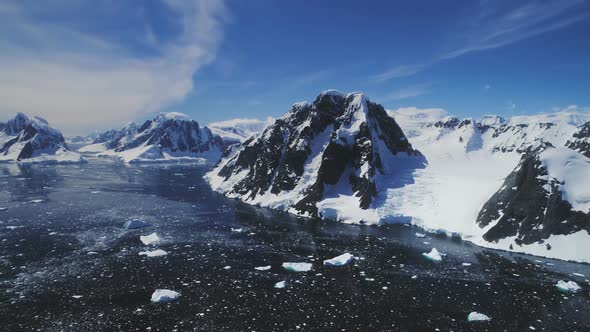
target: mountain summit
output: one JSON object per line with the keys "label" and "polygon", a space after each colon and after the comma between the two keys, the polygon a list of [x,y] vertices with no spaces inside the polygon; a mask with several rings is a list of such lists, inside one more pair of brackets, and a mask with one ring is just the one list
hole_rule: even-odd
{"label": "mountain summit", "polygon": [[426,161],[422,154],[413,148],[394,119],[389,117],[381,105],[370,101],[363,93],[346,94],[333,90],[329,90],[320,94],[313,103],[302,102],[294,104],[289,111],[266,128],[261,135],[248,139],[242,146],[232,149],[206,177],[215,190],[248,203],[274,208],[305,216],[329,218],[347,222],[377,223],[379,218],[374,210],[383,186],[391,186],[393,182],[389,178],[398,176],[416,168],[424,167]]}

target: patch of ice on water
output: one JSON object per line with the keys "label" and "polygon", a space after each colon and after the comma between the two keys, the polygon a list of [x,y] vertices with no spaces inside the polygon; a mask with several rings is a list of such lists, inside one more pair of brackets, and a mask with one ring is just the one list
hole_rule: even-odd
{"label": "patch of ice on water", "polygon": [[180,295],[181,294],[177,292],[172,290],[164,289],[158,289],[152,294],[151,298],[151,302],[157,303],[160,302],[164,302],[173,301],[177,299]]}
{"label": "patch of ice on water", "polygon": [[45,201],[42,199],[34,199],[36,200],[31,200],[30,203],[41,203]]}
{"label": "patch of ice on water", "polygon": [[415,233],[415,236],[419,238],[424,238],[426,235],[422,233],[417,233],[419,232]]}
{"label": "patch of ice on water", "polygon": [[436,248],[434,248],[428,253],[423,253],[422,255],[429,260],[433,261],[434,262],[438,262],[442,261],[442,258],[440,254]]}
{"label": "patch of ice on water", "polygon": [[123,228],[126,229],[138,229],[145,228],[150,226],[150,224],[143,220],[137,219],[133,219],[124,223]]}
{"label": "patch of ice on water", "polygon": [[281,289],[285,288],[286,286],[286,281],[279,281],[281,282],[277,282],[274,286],[274,288]]}
{"label": "patch of ice on water", "polygon": [[570,292],[574,293],[579,291],[582,289],[581,288],[576,282],[572,281],[566,282],[562,280],[559,280],[556,285],[556,286],[560,291],[565,292]]}
{"label": "patch of ice on water", "polygon": [[312,268],[312,263],[302,263],[286,262],[282,264],[282,266],[285,270],[295,272],[303,272],[310,271]]}
{"label": "patch of ice on water", "polygon": [[480,313],[474,311],[474,312],[469,313],[467,320],[470,322],[487,321],[491,320],[491,318],[484,314]]}
{"label": "patch of ice on water", "polygon": [[139,255],[143,255],[149,257],[159,257],[164,256],[168,254],[167,252],[161,249],[155,249],[157,250],[149,251],[145,251],[139,252]]}
{"label": "patch of ice on water", "polygon": [[143,244],[148,245],[154,245],[159,243],[161,239],[160,238],[157,234],[158,233],[153,233],[148,235],[142,236],[140,236],[140,240]]}
{"label": "patch of ice on water", "polygon": [[354,256],[352,254],[348,253],[344,253],[344,254],[338,256],[331,259],[326,260],[322,261],[325,266],[342,266],[347,264],[353,261],[354,260]]}
{"label": "patch of ice on water", "polygon": [[262,271],[266,271],[271,269],[271,266],[269,265],[267,266],[263,266],[255,267],[255,270]]}

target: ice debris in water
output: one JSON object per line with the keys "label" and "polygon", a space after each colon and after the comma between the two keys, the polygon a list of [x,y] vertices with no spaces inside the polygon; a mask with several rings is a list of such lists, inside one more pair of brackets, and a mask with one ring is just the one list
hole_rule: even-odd
{"label": "ice debris in water", "polygon": [[326,266],[342,266],[347,264],[353,261],[354,260],[354,256],[352,254],[348,253],[344,253],[344,254],[338,256],[331,259],[326,260],[322,263]]}
{"label": "ice debris in water", "polygon": [[266,271],[271,269],[271,266],[269,265],[267,266],[263,266],[255,267],[255,270],[262,271]]}
{"label": "ice debris in water", "polygon": [[133,219],[124,223],[123,228],[126,229],[138,229],[145,228],[150,226],[150,224],[145,221],[138,219]]}
{"label": "ice debris in water", "polygon": [[172,290],[164,289],[156,289],[152,295],[151,298],[151,302],[157,303],[160,302],[164,302],[173,301],[177,299],[180,295],[181,294],[177,292]]}
{"label": "ice debris in water", "polygon": [[36,200],[32,200],[29,202],[34,203],[41,203],[45,201],[42,199],[34,199]]}
{"label": "ice debris in water", "polygon": [[312,263],[298,263],[286,262],[282,264],[282,266],[285,270],[295,272],[304,272],[308,271],[312,269]]}
{"label": "ice debris in water", "polygon": [[415,236],[419,238],[424,238],[426,235],[422,233],[417,233],[419,232],[415,233]]}
{"label": "ice debris in water", "polygon": [[145,251],[139,252],[139,255],[144,255],[148,257],[157,257],[164,256],[168,254],[167,252],[161,249],[156,249],[158,250],[149,251]]}
{"label": "ice debris in water", "polygon": [[286,281],[279,281],[281,282],[277,282],[274,286],[274,288],[281,289],[285,288],[286,286]]}
{"label": "ice debris in water", "polygon": [[422,255],[429,260],[433,261],[434,262],[439,262],[443,259],[436,248],[434,248],[428,253],[423,253]]}
{"label": "ice debris in water", "polygon": [[145,236],[140,236],[140,240],[143,244],[148,245],[154,245],[160,242],[160,239],[157,233],[153,233]]}
{"label": "ice debris in water", "polygon": [[234,232],[240,233],[244,231],[244,229],[240,228],[231,228],[231,231]]}
{"label": "ice debris in water", "polygon": [[467,320],[470,322],[487,321],[491,320],[491,318],[484,314],[480,313],[474,311],[474,312],[469,313]]}
{"label": "ice debris in water", "polygon": [[1,207],[0,206],[0,211],[7,211],[8,209],[9,208]]}
{"label": "ice debris in water", "polygon": [[577,292],[582,289],[581,288],[576,282],[572,281],[566,282],[562,280],[560,280],[556,285],[556,286],[560,291],[565,292],[573,292],[573,293]]}

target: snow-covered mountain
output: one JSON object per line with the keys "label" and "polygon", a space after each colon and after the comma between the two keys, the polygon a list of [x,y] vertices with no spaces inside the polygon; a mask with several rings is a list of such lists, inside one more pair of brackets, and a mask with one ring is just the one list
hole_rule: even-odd
{"label": "snow-covered mountain", "polygon": [[413,148],[398,125],[385,111],[381,105],[372,102],[362,93],[345,94],[335,91],[325,91],[312,103],[298,103],[293,105],[291,110],[265,129],[261,135],[250,138],[243,145],[233,148],[211,173],[206,177],[214,190],[250,203],[274,208],[305,216],[319,216],[347,222],[377,223],[380,219],[373,208],[383,202],[379,195],[385,188],[402,186],[405,181],[411,181],[411,174],[415,169],[424,167],[425,158]]}
{"label": "snow-covered mountain", "polygon": [[[360,93],[345,94],[326,90],[311,104],[298,102],[283,116],[257,136],[232,149],[206,178],[215,190],[248,203],[279,209],[300,215],[336,219],[343,222],[385,223],[410,222],[431,231],[457,235],[479,245],[558,258],[590,262],[590,255],[575,249],[590,243],[588,212],[590,180],[590,164],[587,159],[590,114],[570,109],[560,112],[505,119],[499,116],[487,115],[480,119],[458,119],[439,109],[423,110],[408,108],[387,112],[395,121],[387,121],[383,108]],[[522,204],[528,200],[539,201],[531,205]]]}
{"label": "snow-covered mountain", "polygon": [[48,122],[40,117],[35,117],[31,119],[23,113],[18,113],[14,118],[4,123],[0,121],[0,161],[15,161],[23,163],[77,163],[84,162],[84,159],[77,153],[70,151],[61,132],[49,126]]}
{"label": "snow-covered mountain", "polygon": [[262,132],[266,127],[274,122],[273,117],[268,117],[266,120],[243,118],[229,120],[211,123],[208,126],[213,134],[219,135],[227,145],[243,142],[254,135]]}
{"label": "snow-covered mountain", "polygon": [[197,122],[180,113],[161,113],[155,119],[146,121],[140,127],[132,122],[120,130],[110,130],[98,136],[92,145],[83,147],[79,151],[89,153],[99,153],[99,156],[113,157],[125,163],[160,162],[208,161],[215,162],[220,158],[226,147],[220,136],[214,134],[206,127],[200,127]]}

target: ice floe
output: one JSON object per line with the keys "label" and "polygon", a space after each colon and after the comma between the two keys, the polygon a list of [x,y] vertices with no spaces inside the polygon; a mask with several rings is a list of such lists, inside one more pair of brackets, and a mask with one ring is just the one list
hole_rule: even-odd
{"label": "ice floe", "polygon": [[255,267],[255,270],[262,271],[266,271],[271,269],[271,266],[269,265],[267,266],[263,266]]}
{"label": "ice floe", "polygon": [[565,292],[570,292],[574,293],[579,291],[582,289],[581,288],[576,282],[572,281],[566,282],[562,280],[559,280],[556,285],[556,286],[560,291]]}
{"label": "ice floe", "polygon": [[434,262],[439,262],[443,259],[442,258],[440,254],[436,248],[434,248],[428,253],[423,253],[422,255],[429,260],[433,261]]}
{"label": "ice floe", "polygon": [[491,318],[484,314],[480,313],[474,311],[474,312],[469,313],[467,320],[470,322],[487,321],[491,320]]}
{"label": "ice floe", "polygon": [[139,255],[141,255],[149,257],[159,257],[164,256],[168,254],[167,252],[161,249],[155,249],[157,250],[149,251],[145,251],[139,252]]}
{"label": "ice floe", "polygon": [[277,282],[274,286],[274,288],[281,289],[285,288],[286,286],[286,281],[279,281],[281,282]]}
{"label": "ice floe", "polygon": [[126,229],[138,229],[145,228],[150,226],[150,224],[143,220],[137,219],[133,219],[124,223],[123,228]]}
{"label": "ice floe", "polygon": [[151,302],[157,303],[160,302],[167,302],[176,300],[180,295],[180,293],[172,290],[164,289],[158,289],[152,294],[151,298]]}
{"label": "ice floe", "polygon": [[282,264],[282,266],[285,270],[295,272],[303,272],[310,271],[312,268],[312,263],[300,263],[286,262]]}
{"label": "ice floe", "polygon": [[331,259],[326,260],[322,261],[325,266],[342,266],[347,264],[353,261],[354,260],[354,256],[352,254],[348,253],[344,253],[344,254],[338,256]]}
{"label": "ice floe", "polygon": [[159,243],[161,239],[160,238],[157,234],[158,233],[153,233],[148,235],[142,236],[140,236],[140,240],[143,244],[148,245],[154,245]]}

